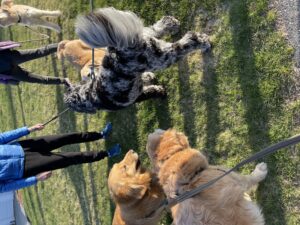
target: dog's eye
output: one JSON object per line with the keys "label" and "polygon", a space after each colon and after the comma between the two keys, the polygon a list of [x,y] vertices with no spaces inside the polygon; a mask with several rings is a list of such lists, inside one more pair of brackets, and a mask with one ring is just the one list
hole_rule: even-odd
{"label": "dog's eye", "polygon": [[123,167],[123,168],[124,173],[127,169],[127,166],[125,164]]}

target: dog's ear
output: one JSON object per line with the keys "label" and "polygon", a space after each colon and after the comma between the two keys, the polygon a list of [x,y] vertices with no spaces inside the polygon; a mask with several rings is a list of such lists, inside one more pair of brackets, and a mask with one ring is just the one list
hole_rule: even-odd
{"label": "dog's ear", "polygon": [[147,190],[147,186],[143,185],[132,185],[131,190],[131,191],[130,195],[134,197],[134,195],[136,199],[142,199],[145,194]]}
{"label": "dog's ear", "polygon": [[147,190],[147,186],[142,185],[122,184],[121,183],[111,189],[110,188],[110,193],[113,199],[115,199],[116,202],[124,203],[126,202],[127,203],[135,201],[141,199],[145,194]]}
{"label": "dog's ear", "polygon": [[148,135],[148,137],[146,149],[147,152],[151,159],[152,158],[154,157],[155,148],[156,149],[160,141],[162,134],[163,136],[164,131],[161,130],[161,132],[155,132],[151,134]]}
{"label": "dog's ear", "polygon": [[13,4],[13,0],[2,0],[1,5],[1,9],[5,10],[9,10],[11,8]]}

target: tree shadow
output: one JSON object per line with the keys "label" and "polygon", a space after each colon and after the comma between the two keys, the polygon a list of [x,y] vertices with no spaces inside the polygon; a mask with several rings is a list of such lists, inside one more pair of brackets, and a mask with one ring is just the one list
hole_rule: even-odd
{"label": "tree shadow", "polygon": [[[88,171],[91,185],[92,197],[93,207],[93,211],[95,222],[96,225],[100,225],[101,224],[100,219],[98,215],[98,212],[99,210],[97,202],[98,202],[97,196],[97,192],[95,182],[93,178],[95,177],[95,175],[92,169],[92,165],[90,164],[88,164]],[[89,130],[88,121],[87,115],[85,113],[84,118],[84,131],[88,131]],[[86,142],[88,143],[85,143],[86,149],[87,151],[91,151],[90,143]]]}
{"label": "tree shadow", "polygon": [[296,20],[297,26],[298,30],[297,28],[297,33],[296,38],[297,38],[296,42],[298,45],[299,46],[296,46],[295,58],[296,62],[296,65],[299,69],[300,67],[300,46],[299,48],[300,38],[300,1],[297,1],[297,10],[298,14],[297,15],[298,19]]}
{"label": "tree shadow", "polygon": [[[89,201],[86,184],[84,177],[83,165],[76,165],[76,167],[74,166],[64,169],[68,175],[74,187],[79,200],[80,205],[83,217],[83,223],[86,225],[92,224],[92,220],[91,211],[89,205]],[[59,117],[59,132],[61,133],[76,132],[76,117],[74,112],[68,110],[68,112]],[[62,112],[66,107],[63,102],[63,91],[60,86],[56,86],[56,99],[57,111]],[[70,151],[75,152],[80,152],[80,145],[72,145],[70,146],[66,146],[61,148],[61,152],[66,152]],[[55,77],[59,77],[58,65],[57,65],[55,56],[52,53],[51,58],[52,67]],[[62,70],[63,77],[67,77],[66,70]],[[49,39],[50,44],[52,39]],[[61,40],[62,37],[58,38]]]}
{"label": "tree shadow", "polygon": [[206,132],[205,151],[209,159],[209,161],[214,162],[214,159],[221,157],[216,153],[215,149],[217,142],[217,137],[220,131],[220,125],[219,110],[220,112],[219,103],[219,96],[218,87],[217,76],[214,65],[214,57],[213,52],[208,52],[203,57],[204,69],[203,84],[205,91],[204,97],[206,104],[207,123],[206,128]]}
{"label": "tree shadow", "polygon": [[192,146],[196,145],[197,134],[196,129],[195,119],[196,115],[193,102],[193,94],[190,85],[190,72],[189,65],[186,57],[184,59],[178,62],[179,84],[180,107],[180,111],[183,113],[184,123],[184,133],[189,137],[189,141]]}
{"label": "tree shadow", "polygon": [[[118,156],[108,159],[107,172],[107,178],[111,169],[113,164],[118,162],[122,160],[129,149],[133,149],[135,151],[140,155],[137,135],[137,118],[136,116],[137,110],[135,106],[131,106],[127,108],[119,111],[111,112],[107,113],[105,118],[107,122],[111,122],[113,126],[112,134],[110,135],[109,139],[105,142],[105,146],[106,150],[107,150],[117,143],[121,144],[122,153]],[[115,209],[115,205],[113,201],[109,197],[110,201],[110,207],[111,219],[110,224],[111,224]]]}
{"label": "tree shadow", "polygon": [[[235,0],[231,4],[229,14],[233,35],[233,42],[235,49],[234,59],[238,70],[238,76],[243,95],[242,100],[246,109],[245,116],[246,123],[248,124],[248,141],[254,153],[257,152],[263,147],[270,144],[269,129],[269,119],[265,105],[259,89],[259,77],[256,70],[254,54],[251,40],[252,35],[249,18],[249,11],[247,3],[248,2]],[[266,161],[268,162],[269,172],[273,177],[268,176],[265,182],[261,183],[257,193],[259,202],[262,207],[265,218],[267,223],[272,224],[285,225],[286,223],[282,199],[282,192],[279,181],[275,175],[277,160],[274,156],[270,156]],[[270,205],[270,199],[274,199]],[[276,187],[276,191],[274,191],[274,187]]]}
{"label": "tree shadow", "polygon": [[16,113],[16,108],[13,102],[14,102],[13,99],[14,99],[12,89],[8,84],[7,86],[6,84],[5,89],[7,96],[8,102],[7,100],[8,104],[9,110],[11,114],[11,119],[14,129],[18,128]]}
{"label": "tree shadow", "polygon": [[[38,188],[38,186],[36,185],[33,187],[36,194],[38,209],[38,211],[40,215],[40,217],[36,217],[36,219],[40,218],[42,222],[42,224],[46,224],[45,216],[44,212],[46,211],[43,208],[42,201],[39,195]],[[21,97],[22,91],[20,87],[19,86],[17,87],[18,91],[18,98],[20,105],[22,117],[22,120],[23,126],[26,126],[27,123],[26,122],[25,111],[23,106],[23,102]],[[31,207],[33,205],[31,192],[29,189],[27,192],[30,196],[30,203]],[[37,215],[36,210],[34,207],[33,210],[35,213],[35,215]]]}

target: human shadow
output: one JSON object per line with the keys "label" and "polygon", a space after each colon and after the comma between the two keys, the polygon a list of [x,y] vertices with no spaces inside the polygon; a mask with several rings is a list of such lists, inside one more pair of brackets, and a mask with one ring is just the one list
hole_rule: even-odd
{"label": "human shadow", "polygon": [[[248,124],[248,141],[253,151],[256,152],[264,146],[271,144],[269,133],[269,119],[266,107],[264,104],[259,87],[259,76],[256,70],[253,47],[252,40],[251,42],[252,34],[249,19],[249,11],[247,2],[236,0],[230,3],[229,18],[233,33],[232,37],[235,50],[234,60],[236,61],[236,67],[238,70],[238,77],[242,92],[242,100],[246,109],[245,116],[246,123]],[[257,192],[258,200],[261,206],[265,217],[265,221],[269,224],[285,225],[286,223],[282,199],[282,192],[278,178],[274,176],[272,178],[267,176],[266,181],[261,183],[260,187]],[[277,160],[273,155],[264,160],[268,161],[269,174],[275,175]],[[270,199],[274,199],[270,205]],[[273,190],[276,186],[276,191]]]}

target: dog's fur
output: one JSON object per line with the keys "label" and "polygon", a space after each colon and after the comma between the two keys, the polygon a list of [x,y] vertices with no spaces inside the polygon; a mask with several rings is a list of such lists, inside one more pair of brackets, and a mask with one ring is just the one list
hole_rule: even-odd
{"label": "dog's fur", "polygon": [[[78,40],[64,40],[59,43],[57,53],[58,59],[62,60],[65,59],[71,63],[74,67],[80,71],[81,76],[82,80],[87,80],[90,76],[91,72],[92,60],[92,49],[83,42],[84,41]],[[94,52],[94,63],[95,73],[100,72],[96,69],[100,66],[106,51],[105,49],[95,49]]]}
{"label": "dog's fur", "polygon": [[[179,27],[179,23],[175,18],[168,16],[163,18],[150,27],[144,27],[141,20],[132,12],[126,12],[117,10],[113,8],[99,9],[86,16],[79,17],[76,24],[76,32],[81,39],[90,46],[94,48],[108,47],[99,72],[94,81],[89,81],[83,84],[72,86],[65,95],[65,102],[71,108],[79,112],[94,113],[98,110],[116,110],[124,108],[136,102],[142,101],[151,98],[166,96],[163,87],[151,84],[154,77],[153,71],[164,69],[182,58],[189,53],[198,49],[204,52],[211,48],[207,35],[193,32],[188,32],[178,41],[174,43],[170,43],[157,39],[166,34],[178,32]],[[145,76],[141,75],[146,72]]]}
{"label": "dog's fur", "polygon": [[24,5],[15,5],[12,0],[2,0],[1,4],[0,15],[0,27],[5,27],[10,26],[16,24],[18,24],[26,26],[38,26],[46,28],[51,29],[57,32],[61,32],[61,28],[56,24],[50,22],[44,19],[43,17],[58,17],[62,14],[61,13],[60,11],[52,11],[36,9],[36,8]]}
{"label": "dog's fur", "polygon": [[[241,175],[237,173],[233,173],[225,177],[212,186],[197,195],[178,204],[171,208],[174,221],[174,225],[264,225],[264,219],[258,206],[250,200],[246,193],[252,187],[256,185],[266,177],[267,171],[267,167],[265,163],[260,163],[250,175]],[[181,133],[171,129],[166,131],[158,130],[148,136],[147,151],[167,198],[173,198],[185,192],[193,189],[223,174],[226,170],[217,166],[210,166],[206,158],[198,151],[190,147],[187,137]]]}
{"label": "dog's fur", "polygon": [[114,165],[110,172],[108,180],[108,185],[111,196],[115,203],[116,207],[112,225],[157,225],[161,217],[161,213],[156,213],[152,215],[153,210],[157,209],[164,198],[164,194],[162,189],[158,182],[158,180],[155,175],[141,166],[138,154],[131,150],[129,150],[121,162],[114,164]]}

